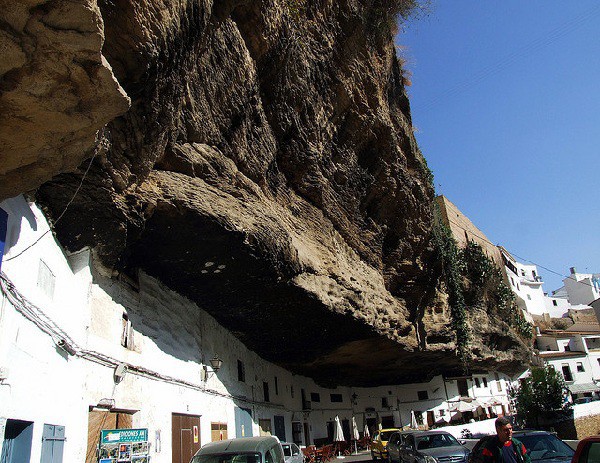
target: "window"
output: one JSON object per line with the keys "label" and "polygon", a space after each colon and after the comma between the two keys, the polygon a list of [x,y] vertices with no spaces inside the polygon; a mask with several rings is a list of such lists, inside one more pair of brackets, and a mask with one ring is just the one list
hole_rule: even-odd
{"label": "window", "polygon": [[277,395],[279,395],[278,390],[278,379],[275,375],[274,379],[275,393]]}
{"label": "window", "polygon": [[585,372],[585,370],[582,362],[577,362],[576,367],[577,365],[577,372]]}
{"label": "window", "polygon": [[530,294],[527,294],[527,299],[530,300],[531,300],[531,298]]}
{"label": "window", "polygon": [[480,388],[480,382],[479,378],[475,377],[474,379],[475,385],[476,388]]}
{"label": "window", "polygon": [[38,276],[37,285],[43,292],[48,298],[52,300],[55,288],[55,277],[54,275],[48,266],[44,261],[40,260],[38,270]]}
{"label": "window", "polygon": [[294,387],[293,384],[290,388],[291,398],[294,398]]}
{"label": "window", "polygon": [[342,394],[335,393],[331,393],[330,395],[330,399],[332,403],[339,403],[343,402],[343,398]]}
{"label": "window", "polygon": [[513,277],[510,277],[511,283],[514,288],[514,286],[515,285]]}
{"label": "window", "polygon": [[320,402],[320,394],[318,393],[312,393],[310,394],[311,398],[311,402]]}
{"label": "window", "polygon": [[562,364],[561,366],[564,379],[569,382],[573,381],[573,377],[569,366],[568,364]]}
{"label": "window", "polygon": [[238,381],[245,382],[245,367],[244,363],[240,360],[238,358],[237,363],[238,377]]}
{"label": "window", "polygon": [[457,380],[457,384],[459,395],[462,397],[467,397],[469,396],[468,391],[468,387],[466,379],[462,378]]}
{"label": "window", "polygon": [[488,380],[484,377],[485,378],[482,378],[483,383],[483,387],[487,387],[488,386],[487,381]]}
{"label": "window", "polygon": [[128,317],[127,313],[123,312],[122,317],[122,329],[121,344],[122,346],[131,350],[133,349],[133,332],[131,323]]}
{"label": "window", "polygon": [[498,373],[494,373],[494,376],[497,384],[497,388],[498,392],[501,392],[502,390],[502,386]]}
{"label": "window", "polygon": [[228,439],[227,427],[227,423],[213,422],[211,424],[211,440],[212,442],[224,440]]}
{"label": "window", "polygon": [[419,391],[417,392],[418,400],[428,400],[428,393],[425,389],[425,391]]}
{"label": "window", "polygon": [[520,287],[518,283],[517,283],[516,287],[517,285],[517,290],[520,290]]}
{"label": "window", "polygon": [[553,306],[557,306],[558,304],[557,305],[557,301],[558,300],[554,299],[552,300]]}
{"label": "window", "polygon": [[381,404],[382,408],[389,408],[388,398],[386,397],[382,397],[381,400]]}
{"label": "window", "polygon": [[263,387],[264,401],[266,402],[270,402],[269,390],[269,386],[268,382],[263,382]]}

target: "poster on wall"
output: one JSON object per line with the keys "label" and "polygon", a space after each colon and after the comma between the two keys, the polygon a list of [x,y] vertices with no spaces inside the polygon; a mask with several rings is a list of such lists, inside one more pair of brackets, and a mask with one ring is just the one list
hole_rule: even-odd
{"label": "poster on wall", "polygon": [[100,435],[99,454],[99,463],[148,463],[150,459],[149,455],[148,428],[142,428],[140,429],[122,429],[102,430]]}

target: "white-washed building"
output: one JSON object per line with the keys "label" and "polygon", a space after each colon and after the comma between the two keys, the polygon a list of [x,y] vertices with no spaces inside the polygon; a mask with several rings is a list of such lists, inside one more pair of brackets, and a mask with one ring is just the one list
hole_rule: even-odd
{"label": "white-washed building", "polygon": [[548,330],[540,332],[537,336],[536,343],[540,358],[548,365],[552,366],[556,371],[561,373],[574,400],[587,396],[599,397],[600,391],[600,329],[589,331],[577,331],[577,326],[574,325],[573,330]]}
{"label": "white-washed building", "polygon": [[344,387],[326,388],[268,362],[251,351],[199,306],[145,274],[125,276],[106,275],[106,270],[98,266],[89,250],[68,254],[58,245],[40,209],[20,196],[0,203],[0,241],[5,241],[2,263],[0,314],[0,445],[4,461],[11,462],[11,455],[17,454],[42,463],[94,462],[101,429],[147,429],[148,454],[154,463],[186,462],[198,447],[213,440],[270,433],[302,445],[328,440],[333,431],[332,423],[337,415],[342,422],[346,436],[350,438],[350,422],[354,415],[361,430],[367,425],[371,427],[409,425],[413,415],[426,425],[447,421],[458,415],[453,404],[470,403],[481,407],[473,413],[508,413],[507,376],[488,372],[462,377],[435,377],[428,383],[361,388]]}
{"label": "white-washed building", "polygon": [[569,276],[563,280],[564,286],[553,293],[560,295],[560,294],[565,295],[571,305],[588,305],[600,297],[600,274],[582,273],[578,273],[574,267],[571,267]]}

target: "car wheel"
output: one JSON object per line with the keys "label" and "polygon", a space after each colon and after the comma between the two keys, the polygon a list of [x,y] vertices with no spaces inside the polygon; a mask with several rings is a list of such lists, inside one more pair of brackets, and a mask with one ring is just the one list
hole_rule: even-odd
{"label": "car wheel", "polygon": [[378,459],[373,451],[372,450],[371,455],[373,461],[377,461]]}

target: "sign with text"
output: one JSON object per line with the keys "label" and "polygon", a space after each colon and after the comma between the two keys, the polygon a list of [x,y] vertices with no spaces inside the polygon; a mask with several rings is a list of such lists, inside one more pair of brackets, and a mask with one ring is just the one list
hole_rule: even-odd
{"label": "sign with text", "polygon": [[145,463],[149,462],[149,454],[148,428],[141,428],[139,429],[122,429],[102,430],[100,435],[99,458],[99,463]]}

